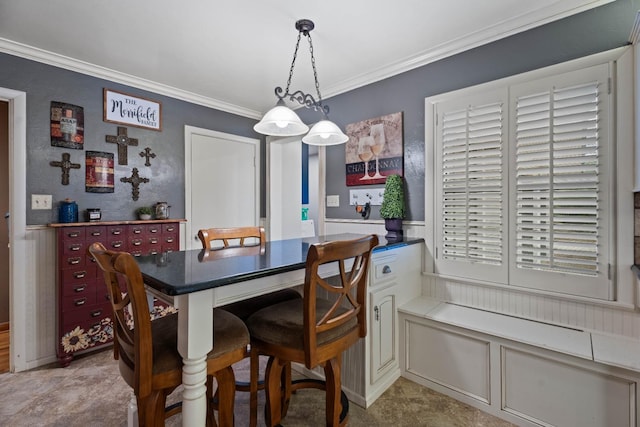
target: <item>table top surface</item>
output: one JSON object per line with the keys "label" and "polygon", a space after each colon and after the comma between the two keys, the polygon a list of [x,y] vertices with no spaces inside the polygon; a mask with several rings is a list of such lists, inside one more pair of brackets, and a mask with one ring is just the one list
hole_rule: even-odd
{"label": "table top surface", "polygon": [[[336,234],[338,235],[321,236],[265,242],[263,246],[250,247],[236,256],[227,256],[226,252],[230,249],[219,251],[208,251],[200,249],[177,251],[139,257],[137,259],[146,284],[160,292],[172,296],[185,294],[305,268],[307,253],[311,244],[339,240],[352,240],[365,236],[361,234]],[[389,242],[379,235],[380,245],[373,250],[376,252],[423,242],[422,238],[407,238],[394,242]]]}

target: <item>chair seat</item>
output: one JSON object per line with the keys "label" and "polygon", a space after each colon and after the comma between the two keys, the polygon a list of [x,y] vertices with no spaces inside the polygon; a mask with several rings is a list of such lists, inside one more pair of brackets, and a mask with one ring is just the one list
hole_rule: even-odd
{"label": "chair seat", "polygon": [[[153,374],[157,375],[182,369],[183,360],[177,349],[177,336],[178,314],[171,314],[151,321],[151,325],[153,353]],[[225,311],[214,309],[214,329],[213,333],[214,347],[207,355],[207,359],[213,359],[238,349],[244,349],[250,340],[246,327],[240,319]]]}
{"label": "chair seat", "polygon": [[266,294],[243,300],[220,307],[220,308],[233,314],[245,322],[249,319],[248,318],[256,312],[262,309],[277,303],[302,298],[300,294],[293,289],[283,289]]}
{"label": "chair seat", "polygon": [[[263,342],[298,350],[304,350],[304,307],[303,298],[283,302],[266,307],[253,314],[247,321],[247,326],[252,338]],[[357,319],[354,318],[340,326],[318,334],[317,339],[317,345],[324,345],[339,338],[352,331],[357,325]],[[329,311],[333,303],[327,300],[318,298],[316,302],[316,321],[320,320],[323,315]],[[345,313],[347,309],[340,308],[336,311],[335,316]]]}

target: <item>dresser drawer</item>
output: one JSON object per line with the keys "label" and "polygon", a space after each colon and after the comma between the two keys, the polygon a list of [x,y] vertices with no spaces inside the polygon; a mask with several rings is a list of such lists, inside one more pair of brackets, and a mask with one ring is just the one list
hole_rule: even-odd
{"label": "dresser drawer", "polygon": [[97,266],[93,265],[88,265],[92,263],[87,263],[84,267],[78,268],[66,269],[62,271],[62,282],[63,288],[67,285],[81,284],[87,282],[94,282],[96,277],[96,270]]}
{"label": "dresser drawer", "polygon": [[177,223],[164,223],[166,224],[162,224],[162,231],[164,235],[175,233],[176,237],[177,236],[179,231],[179,227]]}
{"label": "dresser drawer", "polygon": [[111,317],[112,313],[112,307],[110,303],[94,304],[75,308],[64,312],[63,328],[65,330],[71,330],[80,325],[92,325],[97,322],[106,317]]}
{"label": "dresser drawer", "polygon": [[67,296],[63,297],[62,308],[66,318],[66,313],[78,308],[91,305],[95,305],[96,301],[96,296],[95,292],[84,292],[81,294]]}
{"label": "dresser drawer", "polygon": [[59,265],[60,269],[77,268],[84,267],[87,257],[86,255],[82,254],[75,254],[71,255],[67,254],[63,254],[59,259]]}
{"label": "dresser drawer", "polygon": [[60,234],[61,240],[67,242],[77,240],[85,240],[85,227],[70,227],[66,228],[60,230]]}
{"label": "dresser drawer", "polygon": [[372,287],[381,284],[386,283],[396,278],[400,266],[396,255],[384,255],[372,258],[372,268],[370,272],[370,282]]}
{"label": "dresser drawer", "polygon": [[105,243],[107,239],[107,228],[104,226],[93,226],[87,228],[86,233],[86,238],[87,246],[94,242],[98,242]]}
{"label": "dresser drawer", "polygon": [[162,225],[160,224],[148,224],[150,225],[146,225],[147,234],[148,236],[153,235],[160,235],[162,232]]}
{"label": "dresser drawer", "polygon": [[62,284],[61,294],[63,298],[70,297],[83,297],[89,294],[95,294],[95,281],[91,280],[79,282]]}
{"label": "dresser drawer", "polygon": [[86,244],[84,240],[74,239],[75,240],[66,241],[62,242],[62,253],[65,255],[84,256],[86,249]]}

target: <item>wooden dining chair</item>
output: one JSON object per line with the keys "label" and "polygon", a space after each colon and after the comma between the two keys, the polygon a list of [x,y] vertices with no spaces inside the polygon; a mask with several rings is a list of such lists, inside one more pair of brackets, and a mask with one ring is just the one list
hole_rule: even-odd
{"label": "wooden dining chair", "polygon": [[[303,300],[290,300],[267,307],[253,314],[247,322],[251,337],[251,356],[253,360],[259,354],[266,354],[270,356],[265,375],[266,406],[265,417],[268,426],[277,426],[286,413],[291,393],[302,388],[318,388],[326,391],[326,426],[345,426],[348,419],[348,401],[341,390],[341,371],[342,353],[367,334],[366,310],[367,276],[371,252],[378,243],[378,236],[372,235],[357,239],[346,241],[333,241],[316,244],[310,247],[307,257]],[[325,381],[311,380],[302,380],[287,384],[282,384],[282,370],[292,362],[302,363],[309,369],[319,366],[324,367]],[[334,280],[325,280],[319,274],[318,269],[322,264],[338,262],[339,276]]]}
{"label": "wooden dining chair", "polygon": [[[145,288],[140,270],[133,256],[126,252],[109,251],[100,243],[93,243],[88,249],[89,255],[94,258],[103,272],[113,309],[114,345],[114,355],[119,361],[119,370],[126,383],[132,387],[137,401],[139,426],[163,426],[165,419],[181,411],[180,404],[166,408],[166,397],[182,383],[182,358],[178,351],[177,334],[178,314],[171,314],[151,321]],[[233,415],[235,392],[235,379],[231,365],[244,359],[249,338],[247,328],[241,320],[227,311],[214,309],[213,348],[207,356],[207,398],[211,402],[213,378],[218,382],[218,421],[220,426],[228,427],[233,426]],[[217,425],[212,408],[208,407],[207,425]],[[129,318],[134,322],[131,328]]]}
{"label": "wooden dining chair", "polygon": [[[264,253],[266,240],[265,228],[258,226],[245,226],[247,227],[223,228],[212,228],[199,230],[198,235],[203,247],[203,251],[198,258],[203,261],[208,261],[235,256],[246,256]],[[219,307],[235,315],[245,322],[253,313],[271,305],[290,300],[301,300],[301,294],[292,289],[283,289]],[[257,423],[257,390],[263,389],[264,382],[256,379],[253,385],[256,389],[253,393],[251,383],[236,381],[236,391],[251,392],[250,411],[250,426],[254,427]],[[283,384],[291,381],[291,366],[287,365],[283,370]],[[258,376],[258,357],[250,366],[251,376]],[[249,349],[247,349],[246,357],[250,356]]]}

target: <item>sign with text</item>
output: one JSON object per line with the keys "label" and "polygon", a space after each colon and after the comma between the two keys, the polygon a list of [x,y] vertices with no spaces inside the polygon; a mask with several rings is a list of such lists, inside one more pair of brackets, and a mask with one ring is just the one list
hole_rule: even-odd
{"label": "sign with text", "polygon": [[108,122],[122,124],[154,130],[161,131],[162,127],[161,122],[161,103],[156,101],[134,96],[104,88],[104,114],[103,121]]}

